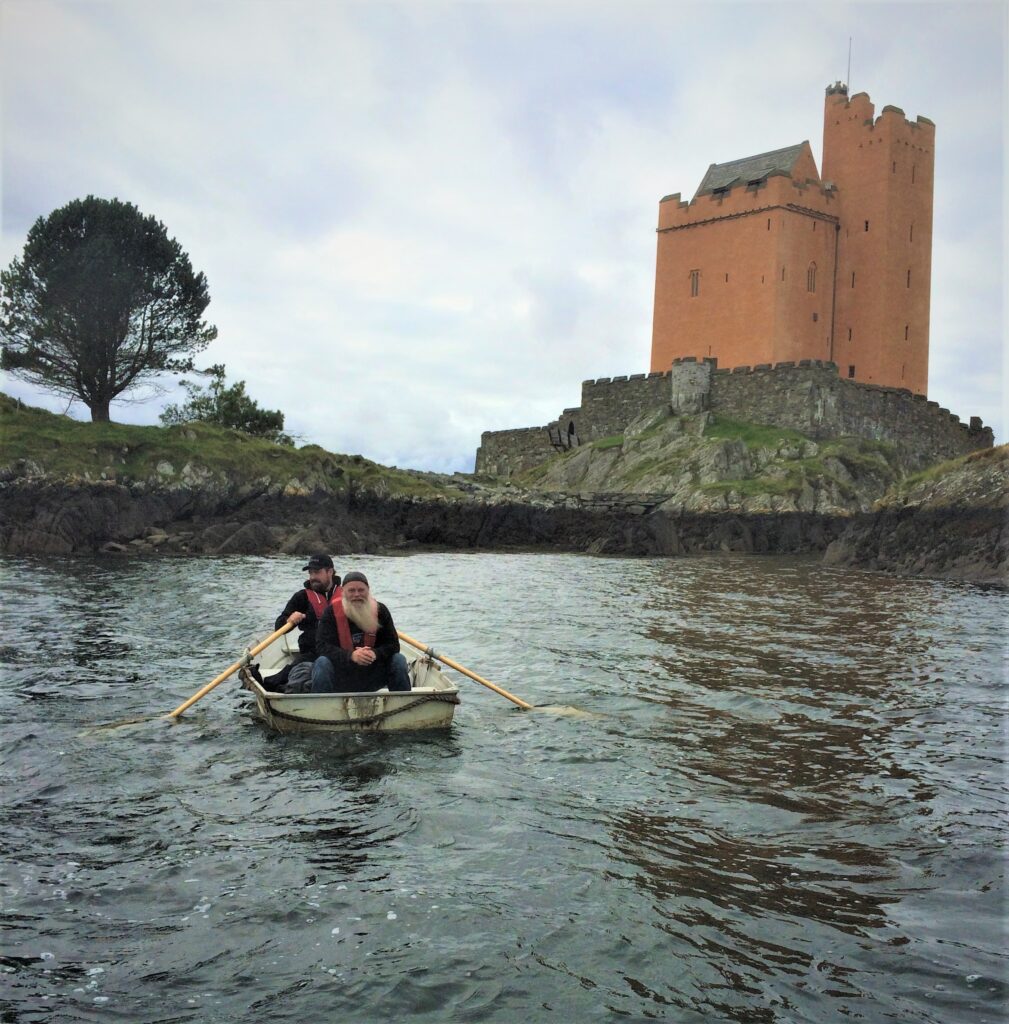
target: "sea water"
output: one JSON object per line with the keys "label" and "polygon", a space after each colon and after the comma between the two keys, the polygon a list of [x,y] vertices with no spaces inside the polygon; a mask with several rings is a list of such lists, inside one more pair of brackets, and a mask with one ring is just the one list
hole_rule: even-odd
{"label": "sea water", "polygon": [[302,558],[4,559],[1,655],[0,1022],[542,1021],[995,1022],[1004,1014],[1005,667],[1007,595],[975,587],[826,568],[811,560],[740,556],[637,560],[558,555],[455,553],[337,559],[338,570],[363,569],[403,630],[541,708],[528,713],[461,676],[462,700],[450,731],[414,735],[278,736],[254,719],[252,698],[229,679],[173,724],[161,718],[262,638],[301,579]]}

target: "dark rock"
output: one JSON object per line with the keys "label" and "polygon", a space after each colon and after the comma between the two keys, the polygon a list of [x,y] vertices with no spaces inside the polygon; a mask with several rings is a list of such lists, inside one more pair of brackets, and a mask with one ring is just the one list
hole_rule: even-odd
{"label": "dark rock", "polygon": [[273,531],[262,523],[256,522],[244,524],[229,536],[213,550],[213,554],[258,554],[275,549],[276,543]]}

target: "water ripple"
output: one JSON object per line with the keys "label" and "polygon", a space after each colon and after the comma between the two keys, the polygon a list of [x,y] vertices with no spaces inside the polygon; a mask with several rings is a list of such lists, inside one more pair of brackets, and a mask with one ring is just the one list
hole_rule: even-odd
{"label": "water ripple", "polygon": [[[275,736],[252,717],[246,694],[225,683],[173,725],[160,718],[261,638],[299,580],[300,558],[5,560],[0,745],[9,774],[0,796],[5,826],[0,835],[0,1019],[23,1021],[359,1021],[672,1020],[791,1024],[838,1019],[980,1024],[1003,1013],[1004,668],[1006,595],[977,588],[826,569],[806,560],[731,557],[661,560],[458,553],[397,558],[359,557],[339,568],[363,568],[403,629],[537,705],[578,706],[590,716],[526,713],[467,681],[454,728],[445,735]],[[76,596],[58,634],[39,636],[56,592]]]}

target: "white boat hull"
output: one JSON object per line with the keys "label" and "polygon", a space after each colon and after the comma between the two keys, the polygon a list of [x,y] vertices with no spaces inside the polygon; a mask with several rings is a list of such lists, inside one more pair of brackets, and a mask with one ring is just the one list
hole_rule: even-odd
{"label": "white boat hull", "polygon": [[[452,724],[455,707],[459,702],[458,688],[448,680],[433,660],[404,651],[410,665],[412,688],[409,692],[391,692],[384,689],[376,692],[319,694],[285,694],[268,691],[245,667],[239,671],[243,686],[255,695],[258,714],[270,727],[280,732],[359,732],[421,730],[447,728]],[[297,645],[288,632],[259,654],[260,675],[267,677],[279,671],[297,656]]]}

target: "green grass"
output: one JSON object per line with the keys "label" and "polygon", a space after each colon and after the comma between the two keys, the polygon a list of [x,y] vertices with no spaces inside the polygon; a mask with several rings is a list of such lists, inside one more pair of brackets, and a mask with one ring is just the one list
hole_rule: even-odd
{"label": "green grass", "polygon": [[749,449],[762,448],[775,448],[786,442],[801,442],[807,440],[806,436],[797,431],[789,429],[764,426],[737,421],[720,416],[716,417],[712,415],[703,431],[706,438],[725,440],[741,440]]}
{"label": "green grass", "polygon": [[730,480],[726,480],[700,485],[698,489],[705,493],[726,493],[734,491],[744,497],[750,497],[764,494],[785,496],[790,495],[797,495],[801,489],[802,481],[790,475],[785,479],[775,479],[763,477],[742,478]]}
{"label": "green grass", "polygon": [[88,422],[21,405],[0,392],[0,465],[8,465],[18,459],[30,459],[51,475],[60,478],[106,477],[128,482],[158,478],[157,465],[170,462],[176,477],[187,464],[209,471],[217,479],[239,482],[268,478],[279,483],[293,478],[322,483],[335,492],[356,486],[401,495],[462,495],[457,489],[442,487],[404,470],[390,469],[357,455],[333,454],[314,444],[297,449],[279,445],[233,430],[205,423],[190,423],[168,427]]}
{"label": "green grass", "polygon": [[614,435],[591,442],[590,447],[600,451],[622,446],[624,442],[624,435]]}
{"label": "green grass", "polygon": [[905,494],[917,486],[937,481],[944,476],[957,471],[969,463],[991,460],[1006,463],[1009,467],[1009,445],[1002,445],[987,449],[981,449],[960,457],[942,462],[907,476],[896,486],[895,491],[899,494]]}

